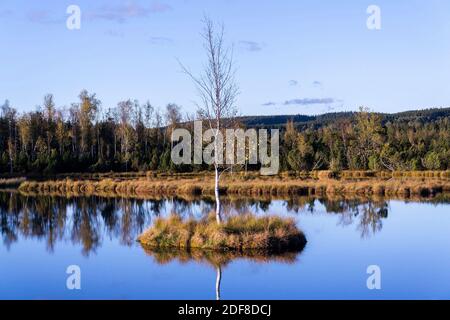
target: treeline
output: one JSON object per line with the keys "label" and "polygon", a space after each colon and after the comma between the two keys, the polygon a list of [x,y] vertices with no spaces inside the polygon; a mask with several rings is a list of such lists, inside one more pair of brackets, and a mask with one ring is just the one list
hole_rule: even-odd
{"label": "treeline", "polygon": [[[170,104],[162,111],[148,102],[143,104],[131,99],[119,102],[115,108],[102,108],[101,101],[93,94],[82,90],[78,102],[68,107],[56,108],[53,95],[47,95],[39,108],[35,111],[20,114],[7,101],[1,106],[0,125],[0,174],[48,174],[70,172],[146,171],[151,170],[184,172],[209,169],[206,165],[174,165],[170,159],[171,146],[170,137],[173,127],[182,126],[190,129],[190,117],[183,116],[180,106]],[[281,127],[280,162],[282,171],[338,170],[450,170],[450,112],[441,112],[430,116],[427,112],[407,113],[403,116],[383,115],[369,112],[366,108],[357,113],[331,114],[315,117],[302,116],[282,117],[288,123]],[[249,127],[258,126],[268,121],[274,124],[282,118],[278,116],[271,121],[270,117],[243,117],[240,122]],[[245,165],[245,169],[260,169]]]}
{"label": "treeline", "polygon": [[56,108],[53,95],[45,96],[43,103],[36,111],[20,114],[6,101],[1,108],[0,125],[0,173],[40,173],[49,174],[61,172],[95,172],[118,171],[159,170],[170,170],[170,141],[165,126],[182,121],[181,109],[176,104],[168,104],[164,113],[147,102],[143,104],[133,100],[120,101],[115,108],[102,109],[100,100],[94,95],[82,90],[79,96],[79,102],[73,103],[70,107]]}
{"label": "treeline", "polygon": [[450,114],[433,117],[429,116],[423,117],[419,111],[414,118],[411,113],[406,117],[398,115],[383,115],[371,112],[367,109],[361,108],[359,112],[351,114],[347,117],[340,117],[323,125],[314,122],[304,125],[296,125],[292,122],[288,122],[284,136],[282,155],[281,160],[285,162],[283,167],[293,170],[309,170],[326,169],[334,171],[345,170],[383,170],[398,171],[421,170],[445,170],[450,169]]}
{"label": "treeline", "polygon": [[[357,112],[346,111],[348,112],[333,112],[324,114],[307,116],[299,114],[293,115],[282,115],[260,116],[245,116],[241,118],[243,122],[250,126],[261,127],[270,127],[275,128],[280,127],[284,127],[288,121],[292,121],[297,127],[302,128],[313,125],[315,127],[324,126],[335,122],[338,120],[343,120],[355,117]],[[382,123],[402,121],[411,121],[428,122],[437,120],[444,117],[450,117],[450,108],[432,108],[430,109],[406,111],[392,114],[380,113],[376,113],[381,117]]]}

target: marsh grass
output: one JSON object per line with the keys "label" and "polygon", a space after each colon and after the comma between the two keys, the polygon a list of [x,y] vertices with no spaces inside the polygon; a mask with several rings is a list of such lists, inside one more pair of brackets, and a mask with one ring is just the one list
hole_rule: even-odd
{"label": "marsh grass", "polygon": [[[332,171],[328,170],[317,170],[315,171],[288,171],[280,172],[278,176],[283,179],[313,179],[317,180],[336,179],[346,180],[374,178],[382,179],[401,178],[425,178],[450,179],[450,170],[444,171],[439,170],[393,171],[355,170]],[[47,176],[48,180],[53,179],[57,180],[72,179],[89,180],[98,181],[107,179],[116,180],[139,180],[184,179],[203,178],[207,179],[213,177],[213,172],[205,171],[177,173],[169,172],[147,171],[139,171],[137,172],[114,172],[92,173],[70,173],[58,174],[51,176]],[[247,172],[242,171],[233,173],[234,177],[243,181],[260,180],[261,176],[259,172],[251,171]],[[39,179],[44,178],[39,175],[34,175]],[[29,178],[33,178],[33,174]]]}
{"label": "marsh grass", "polygon": [[[407,198],[419,196],[428,197],[450,192],[450,181],[448,172],[414,172],[404,173],[398,177],[386,177],[384,172],[350,172],[344,171],[339,174],[345,178],[336,179],[337,173],[327,171],[313,173],[318,179],[285,176],[285,174],[269,177],[250,175],[235,174],[222,177],[221,195],[254,197],[311,196],[352,195],[365,196],[399,196]],[[165,177],[160,176],[134,179],[105,178],[98,180],[81,180],[67,179],[38,182],[28,180],[21,183],[19,189],[22,193],[47,194],[58,194],[64,196],[89,196],[93,195],[104,196],[136,197],[177,196],[209,196],[214,195],[214,177],[205,175],[194,176],[169,175]]]}
{"label": "marsh grass", "polygon": [[250,214],[234,215],[225,220],[222,224],[218,225],[213,214],[201,220],[185,220],[174,214],[166,218],[157,218],[152,227],[139,236],[138,241],[145,246],[155,248],[201,249],[218,250],[235,250],[240,252],[250,250],[273,252],[296,250],[303,248],[306,243],[305,235],[297,228],[293,219],[274,216],[264,216],[260,217]]}
{"label": "marsh grass", "polygon": [[19,187],[22,183],[26,181],[26,178],[21,177],[19,178],[14,178],[4,179],[0,179],[0,188],[15,188]]}

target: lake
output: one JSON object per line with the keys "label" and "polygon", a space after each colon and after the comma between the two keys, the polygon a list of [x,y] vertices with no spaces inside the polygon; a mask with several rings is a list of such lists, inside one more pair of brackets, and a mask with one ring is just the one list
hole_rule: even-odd
{"label": "lake", "polygon": [[[379,199],[373,200],[317,199],[302,197],[289,200],[265,199],[223,199],[225,215],[252,212],[258,214],[276,214],[295,218],[299,227],[305,234],[308,241],[303,251],[275,256],[247,256],[208,252],[153,252],[136,242],[136,237],[153,223],[155,217],[176,213],[184,217],[200,218],[208,214],[215,203],[209,199],[182,200],[178,199],[144,200],[94,197],[87,198],[27,197],[14,192],[0,192],[0,299],[216,299],[216,280],[220,269],[220,299],[450,299],[450,199],[444,196],[430,200],[414,201]],[[69,290],[65,284],[69,276],[65,271],[72,265],[79,266],[81,271],[81,290]],[[381,289],[368,290],[369,266],[379,266]]]}

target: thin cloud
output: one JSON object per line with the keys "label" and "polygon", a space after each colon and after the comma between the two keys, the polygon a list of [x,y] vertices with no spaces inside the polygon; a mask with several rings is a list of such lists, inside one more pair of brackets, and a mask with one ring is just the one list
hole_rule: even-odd
{"label": "thin cloud", "polygon": [[331,104],[336,102],[337,101],[333,98],[305,98],[303,99],[296,99],[288,100],[284,102],[284,105],[300,105],[307,106],[305,105],[325,104]]}
{"label": "thin cloud", "polygon": [[60,18],[55,18],[49,11],[41,10],[33,10],[28,12],[26,17],[29,22],[40,24],[54,24],[64,22],[64,19]]}
{"label": "thin cloud", "polygon": [[290,86],[297,86],[298,85],[298,81],[296,80],[290,80],[289,83]]}
{"label": "thin cloud", "polygon": [[152,45],[166,45],[171,44],[173,43],[173,39],[165,37],[150,37],[150,39],[149,40]]}
{"label": "thin cloud", "polygon": [[263,103],[262,106],[273,106],[277,104],[274,102],[265,102],[267,103]]}
{"label": "thin cloud", "polygon": [[241,49],[251,52],[255,52],[260,51],[263,49],[263,45],[257,42],[253,41],[241,40],[238,44]]}
{"label": "thin cloud", "polygon": [[314,87],[322,87],[323,85],[323,83],[317,80],[316,81],[312,81],[314,82],[312,83]]}
{"label": "thin cloud", "polygon": [[[327,106],[325,110],[325,112],[336,112],[336,110],[341,109],[345,108],[344,107],[344,104],[340,103],[341,104],[336,104]],[[342,102],[342,100],[336,100],[336,102]]]}
{"label": "thin cloud", "polygon": [[105,34],[111,37],[118,38],[122,38],[124,37],[124,33],[116,30],[110,29],[106,31],[105,30]]}
{"label": "thin cloud", "polygon": [[172,10],[172,8],[170,5],[159,2],[154,2],[149,6],[143,6],[133,1],[129,1],[124,4],[116,5],[105,5],[101,7],[94,11],[86,13],[87,19],[92,20],[100,20],[113,21],[119,23],[125,23],[131,19],[138,18],[143,18],[147,17],[152,14],[166,12]]}

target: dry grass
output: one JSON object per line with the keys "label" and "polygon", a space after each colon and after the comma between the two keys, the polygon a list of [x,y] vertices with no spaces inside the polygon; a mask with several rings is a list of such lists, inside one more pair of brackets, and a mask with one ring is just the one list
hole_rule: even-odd
{"label": "dry grass", "polygon": [[[450,180],[445,177],[446,172],[439,172],[439,178],[432,178],[438,173],[428,172],[420,173],[430,177],[419,177],[417,173],[411,172],[411,177],[404,177],[385,179],[375,177],[363,179],[362,175],[371,176],[381,175],[385,173],[364,172],[341,172],[346,178],[339,179],[332,178],[334,174],[328,171],[314,173],[319,179],[291,177],[284,175],[269,177],[252,175],[244,176],[237,174],[224,176],[221,181],[221,195],[229,195],[258,197],[263,196],[267,197],[304,196],[356,195],[363,196],[399,196],[408,198],[415,196],[427,197],[442,193],[450,192]],[[130,179],[74,180],[70,179],[40,182],[30,181],[25,181],[20,185],[19,190],[24,193],[47,194],[57,194],[65,196],[89,196],[93,195],[104,196],[138,197],[175,196],[210,196],[214,194],[214,184],[212,176],[194,176],[181,176],[153,177]]]}
{"label": "dry grass", "polygon": [[1,179],[0,180],[0,188],[15,188],[19,187],[22,183],[26,181],[26,179],[21,177],[19,178]]}
{"label": "dry grass", "polygon": [[302,249],[306,243],[306,239],[302,232],[298,230],[293,219],[286,219],[276,216],[268,216],[258,217],[252,214],[236,215],[230,217],[219,226],[216,222],[215,217],[213,214],[202,220],[198,221],[192,219],[184,221],[177,215],[172,215],[167,218],[159,218],[155,221],[153,226],[142,234],[138,240],[143,245],[154,248],[204,249],[223,250],[234,250],[242,252],[247,250],[282,251]]}
{"label": "dry grass", "polygon": [[[346,170],[338,172],[334,172],[329,170],[321,170],[317,171],[287,171],[279,173],[279,177],[293,179],[354,179],[377,178],[385,179],[394,178],[427,178],[450,179],[450,170],[444,171],[424,171],[381,171],[359,170]],[[151,171],[142,171],[138,172],[115,172],[93,173],[64,173],[46,177],[49,179],[61,180],[68,179],[92,180],[97,181],[107,179],[115,180],[158,179],[182,179],[205,178],[209,178],[213,177],[214,173],[210,171],[191,172],[179,173]],[[261,178],[259,171],[250,171],[246,172],[241,171],[233,173],[234,177],[243,180],[252,180]],[[35,178],[42,179],[42,176],[36,174]],[[33,175],[28,177],[32,179]]]}

